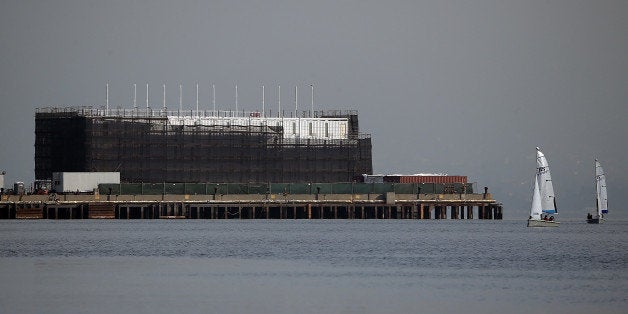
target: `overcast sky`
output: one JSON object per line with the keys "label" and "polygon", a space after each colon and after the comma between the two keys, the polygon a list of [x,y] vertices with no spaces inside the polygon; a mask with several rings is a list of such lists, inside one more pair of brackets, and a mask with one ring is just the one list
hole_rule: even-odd
{"label": "overcast sky", "polygon": [[606,171],[609,190],[610,217],[628,219],[628,209],[621,198],[628,187],[627,143],[628,91],[628,1],[529,0],[513,1],[274,1],[18,1],[4,0],[0,5],[0,128],[1,132],[0,169],[7,171],[5,186],[17,180],[31,182],[34,178],[34,108],[52,105],[105,105],[105,83],[110,82],[110,106],[132,108],[132,83],[138,83],[138,103],[145,104],[145,84],[149,82],[151,103],[161,106],[161,86],[166,83],[168,107],[178,107],[178,83],[183,84],[185,108],[195,108],[195,82],[200,86],[201,108],[211,106],[211,84],[215,84],[218,109],[233,109],[237,83],[240,109],[260,110],[262,84],[266,86],[266,105],[276,111],[277,86],[282,85],[282,108],[293,104],[295,86],[300,86],[299,103],[310,104],[309,84],[314,84],[316,109],[358,109],[361,130],[373,136],[373,168],[376,173],[443,172],[454,175],[465,175],[480,188],[486,186],[504,206],[506,219],[526,219],[529,211],[535,164],[535,146],[540,146],[549,160],[560,213],[563,218],[583,218],[594,203],[594,158],[598,157]]}

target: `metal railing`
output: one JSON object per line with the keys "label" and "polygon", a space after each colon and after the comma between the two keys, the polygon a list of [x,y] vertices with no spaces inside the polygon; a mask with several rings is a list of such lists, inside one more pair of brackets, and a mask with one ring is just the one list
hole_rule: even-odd
{"label": "metal railing", "polygon": [[41,107],[36,108],[36,113],[75,114],[88,117],[110,117],[133,118],[152,118],[173,116],[182,117],[229,117],[252,118],[311,118],[334,117],[344,117],[358,114],[358,110],[323,110],[311,112],[308,110],[299,111],[296,115],[295,112],[283,110],[281,115],[271,110],[267,113],[258,111],[247,111],[243,110],[239,111],[229,110],[198,110],[193,109],[179,110],[170,110],[166,107],[156,108],[149,107],[137,108],[125,108],[119,107],[106,109],[106,107],[95,105],[87,105],[85,106],[67,106],[57,107],[53,106]]}

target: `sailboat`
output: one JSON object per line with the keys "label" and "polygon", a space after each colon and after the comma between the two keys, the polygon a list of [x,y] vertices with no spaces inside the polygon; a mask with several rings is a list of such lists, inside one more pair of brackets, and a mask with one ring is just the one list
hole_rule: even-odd
{"label": "sailboat", "polygon": [[537,153],[537,166],[535,178],[535,183],[531,208],[527,226],[530,227],[558,227],[559,225],[554,216],[557,212],[552,181],[549,166],[545,155],[541,152],[539,147],[536,147]]}
{"label": "sailboat", "polygon": [[607,190],[604,170],[601,165],[597,159],[595,159],[595,168],[596,190],[596,199],[597,211],[596,215],[588,214],[587,223],[596,224],[602,223],[604,220],[604,214],[608,214],[607,199]]}

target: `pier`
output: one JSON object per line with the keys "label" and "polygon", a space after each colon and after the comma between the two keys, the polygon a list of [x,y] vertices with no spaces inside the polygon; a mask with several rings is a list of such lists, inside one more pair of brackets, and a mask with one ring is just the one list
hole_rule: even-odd
{"label": "pier", "polygon": [[503,210],[502,205],[492,198],[491,193],[475,194],[397,194],[393,192],[377,194],[249,194],[226,195],[222,194],[204,195],[60,195],[3,195],[0,201],[0,219],[242,219],[434,219],[502,219]]}

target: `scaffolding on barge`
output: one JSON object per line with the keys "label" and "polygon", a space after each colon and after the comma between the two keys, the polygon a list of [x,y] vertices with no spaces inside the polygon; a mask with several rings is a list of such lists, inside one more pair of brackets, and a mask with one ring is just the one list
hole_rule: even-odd
{"label": "scaffolding on barge", "polygon": [[106,109],[90,107],[37,108],[36,114],[35,177],[40,180],[51,179],[53,172],[82,172],[119,171],[123,182],[258,182],[296,183],[303,182],[350,182],[365,173],[372,174],[371,136],[359,132],[357,111],[304,111],[297,115],[284,116],[280,114],[270,117],[258,112],[212,111],[176,111],[144,109]]}

